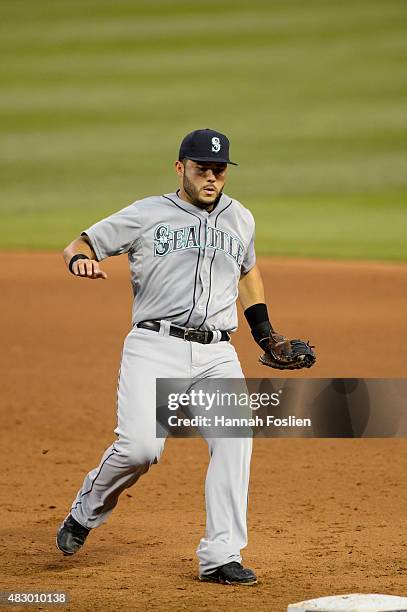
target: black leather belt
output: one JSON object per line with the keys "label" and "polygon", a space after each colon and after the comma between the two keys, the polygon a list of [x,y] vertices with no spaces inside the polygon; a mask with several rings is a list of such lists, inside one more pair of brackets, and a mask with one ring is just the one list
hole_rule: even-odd
{"label": "black leather belt", "polygon": [[[196,342],[204,344],[208,344],[212,342],[214,333],[211,331],[203,331],[180,327],[171,323],[169,331],[169,335],[188,341]],[[135,325],[138,327],[158,332],[161,326],[159,321],[143,321]],[[221,331],[221,336],[219,341],[229,341],[230,337],[227,331]]]}

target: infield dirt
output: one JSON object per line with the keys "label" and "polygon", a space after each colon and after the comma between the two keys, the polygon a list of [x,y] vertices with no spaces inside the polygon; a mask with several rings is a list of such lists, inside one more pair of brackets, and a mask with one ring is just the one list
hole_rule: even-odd
{"label": "infield dirt", "polygon": [[[116,380],[123,339],[130,327],[131,294],[125,257],[113,259],[102,265],[109,275],[108,281],[93,282],[67,275],[60,254],[0,253],[2,343],[1,366],[1,512],[0,591],[66,591],[71,596],[67,611],[164,610],[238,610],[250,608],[283,612],[289,602],[335,593],[354,592],[379,592],[407,595],[407,490],[406,483],[407,441],[403,439],[339,440],[262,439],[254,442],[249,508],[249,542],[243,561],[258,573],[259,585],[249,588],[202,584],[197,579],[196,547],[204,529],[204,480],[208,456],[203,440],[168,440],[162,460],[132,488],[125,492],[108,522],[91,534],[84,548],[73,558],[64,558],[54,545],[56,529],[67,512],[87,470],[96,466],[104,449],[113,441],[116,411]],[[307,377],[407,377],[407,265],[266,259],[260,261],[275,328],[288,336],[310,338],[317,348],[318,364],[301,375]],[[257,363],[259,353],[243,321],[234,339],[246,376],[262,378],[273,374]],[[44,605],[28,609],[52,609]]]}

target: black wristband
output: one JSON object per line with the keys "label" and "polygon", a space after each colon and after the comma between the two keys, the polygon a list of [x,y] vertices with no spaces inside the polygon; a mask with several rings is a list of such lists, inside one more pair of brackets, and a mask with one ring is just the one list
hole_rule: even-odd
{"label": "black wristband", "polygon": [[250,327],[253,338],[259,346],[262,346],[262,342],[268,339],[270,335],[274,330],[269,320],[267,308],[266,304],[262,303],[258,303],[251,306],[244,311],[244,313]]}
{"label": "black wristband", "polygon": [[71,259],[68,266],[69,270],[73,275],[74,273],[72,268],[74,263],[74,262],[80,259],[90,259],[87,255],[79,253],[80,254],[75,254]]}

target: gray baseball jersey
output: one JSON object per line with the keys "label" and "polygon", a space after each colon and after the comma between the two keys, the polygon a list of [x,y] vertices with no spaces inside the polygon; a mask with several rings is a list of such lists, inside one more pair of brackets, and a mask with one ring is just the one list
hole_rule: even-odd
{"label": "gray baseball jersey", "polygon": [[234,331],[237,327],[236,301],[238,294],[238,283],[242,273],[246,273],[255,265],[254,234],[254,220],[252,214],[239,202],[223,193],[215,209],[210,213],[179,198],[177,192],[142,199],[98,222],[83,232],[88,236],[99,261],[107,257],[128,253],[134,297],[132,321],[133,325],[141,321],[165,319],[181,326],[205,330],[217,330]]}

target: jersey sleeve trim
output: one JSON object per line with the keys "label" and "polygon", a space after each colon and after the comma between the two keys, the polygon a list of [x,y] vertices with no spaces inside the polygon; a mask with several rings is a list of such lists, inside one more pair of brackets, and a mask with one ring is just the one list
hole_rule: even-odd
{"label": "jersey sleeve trim", "polygon": [[86,236],[88,239],[96,255],[97,261],[100,261],[104,259],[104,258],[100,250],[99,246],[95,237],[90,235],[90,230],[85,231],[81,232],[81,236]]}
{"label": "jersey sleeve trim", "polygon": [[253,269],[251,268],[254,268],[257,262],[256,261],[256,257],[253,262],[249,265],[244,267],[242,263],[241,270],[241,274],[245,275]]}

